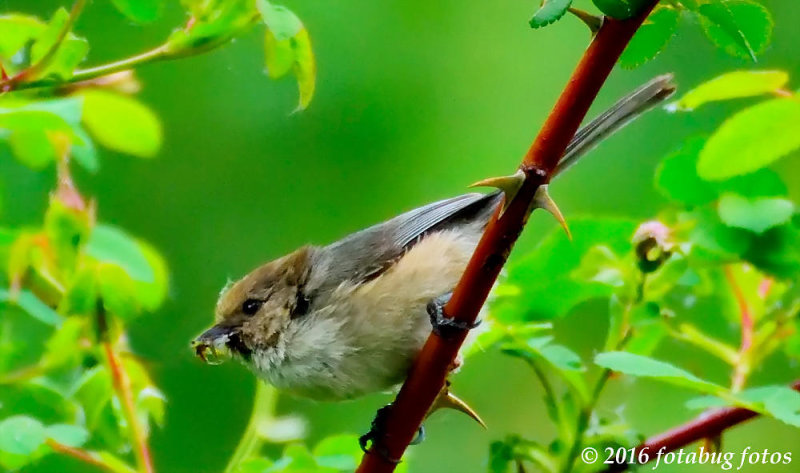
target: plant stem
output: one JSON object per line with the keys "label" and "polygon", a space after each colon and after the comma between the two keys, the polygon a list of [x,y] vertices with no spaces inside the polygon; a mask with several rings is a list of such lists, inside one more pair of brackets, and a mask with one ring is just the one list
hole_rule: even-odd
{"label": "plant stem", "polygon": [[114,390],[121,402],[123,412],[127,421],[133,447],[139,470],[144,473],[154,473],[152,461],[146,433],[137,416],[129,377],[112,345],[109,341],[104,341],[103,346],[111,375]]}
{"label": "plant stem", "polygon": [[256,454],[262,445],[263,441],[259,434],[259,430],[264,426],[272,421],[274,417],[274,410],[277,400],[277,393],[274,388],[262,382],[258,382],[256,388],[251,415],[245,430],[223,473],[234,473],[241,463]]}
{"label": "plant stem", "polygon": [[[499,207],[491,218],[463,274],[444,309],[444,316],[468,326],[475,321],[529,216],[531,205],[540,186],[548,182],[571,140],[624,49],[649,13],[657,5],[658,0],[648,0],[641,5],[640,13],[626,20],[605,19],[523,160],[519,168],[526,177],[514,198],[507,205],[501,219]],[[381,446],[381,454],[374,448],[365,454],[356,473],[391,473],[397,465],[391,459],[401,458],[442,388],[467,334],[458,333],[450,337],[441,337],[432,332],[414,363],[386,418],[383,434],[374,441]]]}
{"label": "plant stem", "polygon": [[[756,412],[742,408],[725,408],[702,414],[693,420],[659,435],[650,438],[635,448],[635,454],[642,450],[648,453],[648,461],[656,459],[659,451],[670,452],[699,440],[716,437],[726,430],[753,418],[757,416]],[[624,463],[610,466],[603,473],[609,473],[626,471],[632,464]],[[790,387],[796,391],[800,391],[800,380],[796,380]]]}
{"label": "plant stem", "polygon": [[723,269],[724,275],[731,289],[739,307],[741,324],[741,342],[739,351],[732,378],[731,391],[738,392],[744,388],[751,370],[751,354],[753,350],[753,344],[754,322],[752,314],[742,290],[738,284],[730,267],[726,265]]}
{"label": "plant stem", "polygon": [[54,42],[38,62],[21,71],[13,77],[0,82],[0,92],[6,92],[17,88],[27,77],[34,77],[39,73],[45,70],[55,56],[64,40],[72,29],[86,4],[86,0],[76,0],[71,9],[68,18],[59,32]]}
{"label": "plant stem", "polygon": [[111,376],[113,388],[121,404],[123,413],[127,422],[130,440],[140,473],[154,473],[150,451],[145,430],[140,422],[136,412],[130,378],[113,346],[110,335],[109,323],[102,300],[97,300],[96,317],[98,336],[103,349]]}
{"label": "plant stem", "polygon": [[612,370],[608,369],[604,369],[597,381],[592,392],[592,396],[589,403],[582,408],[576,423],[575,435],[569,453],[566,458],[566,461],[562,473],[570,473],[572,470],[576,461],[580,454],[584,436],[587,429],[593,412],[604,388],[611,376]]}
{"label": "plant stem", "polygon": [[87,451],[79,448],[67,446],[49,438],[46,443],[54,452],[65,455],[105,471],[113,473],[131,473],[133,470],[124,465],[123,461],[115,458],[115,462],[108,462],[96,452]]}
{"label": "plant stem", "polygon": [[[89,68],[76,70],[68,80],[42,80],[25,82],[15,77],[5,81],[0,81],[0,92],[38,88],[55,87],[89,80],[114,73],[139,67],[143,65],[160,61],[193,56],[216,48],[228,43],[231,39],[247,30],[261,17],[257,12],[240,27],[215,40],[198,47],[176,50],[171,48],[168,42],[139,54],[116,61]],[[82,3],[86,0],[77,0]]]}

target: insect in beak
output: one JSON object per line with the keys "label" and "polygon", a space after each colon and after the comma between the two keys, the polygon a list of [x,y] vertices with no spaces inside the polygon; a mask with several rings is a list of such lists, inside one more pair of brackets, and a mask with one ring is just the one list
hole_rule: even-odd
{"label": "insect in beak", "polygon": [[192,341],[192,347],[197,357],[207,364],[216,365],[220,364],[232,356],[235,352],[245,356],[249,356],[250,350],[243,345],[237,330],[233,327],[228,327],[219,325],[215,325],[203,333]]}

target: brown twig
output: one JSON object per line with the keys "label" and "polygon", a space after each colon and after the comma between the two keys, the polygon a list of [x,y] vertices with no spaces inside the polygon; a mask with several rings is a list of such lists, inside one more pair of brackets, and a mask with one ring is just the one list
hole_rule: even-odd
{"label": "brown twig", "polygon": [[[459,322],[470,324],[474,322],[529,215],[530,206],[539,186],[547,183],[574,134],[628,42],[658,1],[651,0],[638,15],[627,20],[606,19],[581,60],[533,144],[526,154],[520,167],[526,176],[524,183],[499,220],[499,208],[490,221],[467,267],[444,310],[446,315]],[[384,455],[372,449],[364,456],[356,473],[379,473],[392,472],[396,465],[391,459],[401,457],[444,384],[451,367],[465,338],[462,332],[446,339],[431,333],[386,418],[382,435],[375,441],[381,445]]]}
{"label": "brown twig", "polygon": [[[753,418],[759,414],[750,410],[742,408],[724,408],[705,413],[693,420],[663,433],[650,438],[635,448],[634,458],[638,457],[638,452],[643,451],[648,453],[648,461],[656,458],[658,452],[666,453],[703,439],[716,437],[726,430]],[[604,473],[620,472],[628,469],[631,464],[616,464],[607,468]],[[792,389],[800,391],[800,379],[791,384]]]}

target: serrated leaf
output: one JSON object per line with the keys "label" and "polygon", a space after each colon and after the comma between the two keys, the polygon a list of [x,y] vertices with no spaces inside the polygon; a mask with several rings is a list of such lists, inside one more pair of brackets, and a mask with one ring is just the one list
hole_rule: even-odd
{"label": "serrated leaf", "polygon": [[619,60],[620,66],[631,68],[641,65],[657,56],[664,48],[676,31],[680,14],[678,10],[670,7],[659,7],[650,15],[636,33],[624,51]]}
{"label": "serrated leaf", "polygon": [[41,422],[33,418],[19,415],[7,418],[0,422],[0,451],[16,455],[21,455],[25,456],[33,454],[46,440],[46,432],[44,427]]}
{"label": "serrated leaf", "polygon": [[546,0],[535,13],[529,22],[530,26],[535,29],[551,24],[563,17],[566,13],[572,2],[572,0]]}
{"label": "serrated leaf", "polygon": [[161,8],[161,0],[112,0],[112,4],[123,14],[130,19],[141,23],[150,22],[155,20],[159,17]]}
{"label": "serrated leaf", "polygon": [[54,424],[56,425],[51,425],[46,428],[46,436],[61,444],[71,447],[80,447],[86,443],[89,437],[89,434],[85,428],[80,426],[63,424]]}
{"label": "serrated leaf", "polygon": [[599,9],[606,15],[616,19],[627,19],[639,12],[650,3],[648,0],[592,0],[595,5]]}
{"label": "serrated leaf", "polygon": [[595,358],[595,363],[602,367],[633,376],[652,378],[672,384],[692,389],[699,392],[715,394],[714,393],[726,392],[725,388],[710,382],[703,380],[688,372],[671,364],[644,356],[626,352],[613,351],[598,354]]}
{"label": "serrated leaf", "polygon": [[139,157],[147,158],[155,156],[160,148],[163,140],[161,124],[158,118],[149,108],[130,96],[103,90],[88,90],[81,93],[84,100],[83,121],[88,131],[94,136],[98,143],[111,149]]}
{"label": "serrated leaf", "polygon": [[734,194],[728,194],[722,195],[718,207],[718,212],[722,221],[727,225],[752,231],[760,234],[771,228],[788,222],[794,212],[794,205],[790,200],[778,198],[764,198],[750,199]]}
{"label": "serrated leaf", "polygon": [[800,101],[789,98],[778,98],[758,104],[741,111],[725,121],[709,139],[700,154],[698,165],[698,175],[707,180],[721,180],[755,171],[768,165],[800,147]]}
{"label": "serrated leaf", "polygon": [[732,56],[751,59],[756,62],[756,56],[765,50],[771,39],[773,27],[773,23],[770,13],[764,6],[749,0],[719,0],[702,4],[696,10],[700,16],[700,23],[706,35],[720,48]]}
{"label": "serrated leaf", "polygon": [[672,111],[691,111],[707,103],[768,94],[781,90],[787,84],[789,77],[785,71],[765,70],[763,71],[734,71],[721,75],[703,83],[686,93],[678,100],[669,105],[668,109]]}

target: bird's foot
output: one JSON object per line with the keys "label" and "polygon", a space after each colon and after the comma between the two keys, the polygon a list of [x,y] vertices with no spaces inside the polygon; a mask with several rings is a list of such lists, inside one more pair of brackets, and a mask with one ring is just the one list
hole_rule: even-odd
{"label": "bird's foot", "polygon": [[470,323],[461,322],[448,317],[444,313],[444,307],[451,297],[453,293],[447,293],[432,300],[428,303],[426,309],[430,317],[433,332],[444,338],[449,338],[459,333],[468,331],[480,325],[480,320]]}
{"label": "bird's foot", "polygon": [[[400,463],[401,459],[391,457],[387,449],[381,442],[382,438],[384,437],[387,417],[393,405],[391,402],[378,410],[375,417],[371,423],[370,430],[359,438],[359,444],[363,452],[374,451],[389,463],[395,464]],[[424,441],[425,435],[424,427],[420,426],[416,435],[409,445],[416,445]]]}

